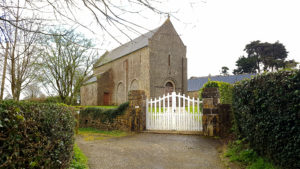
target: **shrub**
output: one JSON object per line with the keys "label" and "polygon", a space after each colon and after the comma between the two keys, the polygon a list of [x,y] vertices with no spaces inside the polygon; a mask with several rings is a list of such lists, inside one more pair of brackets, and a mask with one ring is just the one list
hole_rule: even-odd
{"label": "shrub", "polygon": [[74,121],[71,111],[66,107],[61,105],[24,102],[4,101],[0,103],[0,168],[64,168],[68,167],[72,154],[73,149]]}
{"label": "shrub", "polygon": [[232,104],[232,93],[233,87],[230,83],[215,81],[208,81],[208,82],[204,84],[202,88],[200,89],[199,94],[200,99],[202,99],[202,93],[205,87],[206,88],[213,87],[218,88],[218,89],[220,93],[220,103],[223,104]]}
{"label": "shrub", "polygon": [[[47,96],[49,97],[41,98],[32,98],[25,100],[28,101],[32,102],[45,103],[64,103],[60,96]],[[72,105],[78,105],[76,97],[75,97],[71,100],[70,96],[69,98],[68,96],[66,99],[66,102],[70,103]]]}
{"label": "shrub", "polygon": [[82,117],[91,115],[93,118],[94,119],[99,119],[102,123],[107,122],[113,122],[114,119],[119,115],[121,115],[125,113],[125,111],[129,105],[129,104],[130,103],[126,102],[120,105],[116,108],[112,109],[108,109],[96,107],[89,107],[85,108],[80,111],[80,116]]}
{"label": "shrub", "polygon": [[235,122],[237,127],[237,132],[240,137],[246,138],[250,145],[254,150],[272,160],[276,164],[280,165],[285,168],[300,168],[300,126],[300,70],[296,71],[283,71],[275,73],[270,73],[257,76],[250,80],[245,80],[238,83],[234,86],[233,105]]}

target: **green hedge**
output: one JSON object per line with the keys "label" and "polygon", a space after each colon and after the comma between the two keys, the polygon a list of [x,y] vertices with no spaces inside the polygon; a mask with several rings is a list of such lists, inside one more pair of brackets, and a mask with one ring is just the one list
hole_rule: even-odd
{"label": "green hedge", "polygon": [[116,108],[112,109],[101,108],[97,107],[88,107],[81,110],[80,111],[80,115],[81,117],[85,117],[90,115],[94,118],[92,119],[98,119],[103,123],[108,121],[109,122],[113,122],[114,119],[119,115],[125,114],[124,113],[125,111],[129,105],[129,104],[130,103],[126,102],[120,105]]}
{"label": "green hedge", "polygon": [[202,88],[200,89],[199,94],[200,99],[202,99],[202,93],[204,89],[205,88],[214,87],[218,88],[218,89],[220,93],[220,103],[223,104],[232,104],[232,93],[233,87],[230,83],[215,81],[211,81],[209,80],[208,82],[204,84]]}
{"label": "green hedge", "polygon": [[234,86],[233,105],[235,121],[237,128],[237,132],[241,138],[245,138],[249,142],[251,147],[260,154],[272,160],[276,164],[280,165],[284,168],[300,168],[300,88],[300,70],[296,71],[283,71],[275,73],[270,73],[257,76],[250,80],[245,80],[238,83]]}
{"label": "green hedge", "polygon": [[62,105],[25,102],[4,101],[0,103],[0,168],[68,168],[72,154],[74,141],[73,137],[74,133],[74,119],[70,110],[66,107]]}
{"label": "green hedge", "polygon": [[[64,103],[60,97],[61,96],[47,96],[49,97],[41,98],[31,98],[24,101],[27,101],[31,102],[46,103]],[[67,102],[67,100],[70,101],[71,105],[78,105],[77,100],[76,98],[73,98],[72,101],[70,97],[67,97],[66,100]]]}

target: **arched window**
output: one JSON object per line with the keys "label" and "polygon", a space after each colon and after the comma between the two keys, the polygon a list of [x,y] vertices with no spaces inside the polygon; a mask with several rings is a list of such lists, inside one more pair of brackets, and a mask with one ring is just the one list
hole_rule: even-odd
{"label": "arched window", "polygon": [[139,88],[138,81],[134,79],[131,83],[130,88],[130,90],[138,90]]}
{"label": "arched window", "polygon": [[125,90],[124,86],[122,82],[120,82],[117,87],[117,90],[116,101],[118,105],[124,103],[126,101]]}
{"label": "arched window", "polygon": [[168,81],[165,85],[165,93],[167,94],[168,93],[172,93],[174,91],[174,87],[173,83],[169,82]]}

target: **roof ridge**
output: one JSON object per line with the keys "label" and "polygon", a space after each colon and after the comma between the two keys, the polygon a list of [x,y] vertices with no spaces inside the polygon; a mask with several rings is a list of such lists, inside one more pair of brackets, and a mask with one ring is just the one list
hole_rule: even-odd
{"label": "roof ridge", "polygon": [[99,61],[95,67],[98,67],[105,64],[117,59],[128,54],[140,49],[146,46],[148,46],[148,41],[157,31],[160,27],[157,28],[152,30],[151,30],[143,34],[142,34],[134,39],[123,44],[109,51],[108,52],[108,53],[99,58]]}
{"label": "roof ridge", "polygon": [[208,76],[203,76],[191,78],[188,80],[192,80],[201,78],[205,78],[218,77],[226,77],[233,76],[248,75],[256,75],[256,73],[244,73],[244,74],[230,75],[224,75],[226,76],[222,75],[218,75]]}

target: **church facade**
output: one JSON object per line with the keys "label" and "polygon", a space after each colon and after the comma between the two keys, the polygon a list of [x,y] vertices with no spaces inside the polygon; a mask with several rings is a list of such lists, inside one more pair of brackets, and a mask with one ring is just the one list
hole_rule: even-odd
{"label": "church facade", "polygon": [[128,100],[128,92],[131,90],[144,90],[148,98],[158,97],[173,91],[183,93],[187,93],[187,68],[186,47],[177,33],[169,18],[167,19],[163,25],[158,28],[143,35],[109,52],[106,52],[95,64],[93,68],[93,76],[80,88],[81,101],[81,105],[118,105]]}

